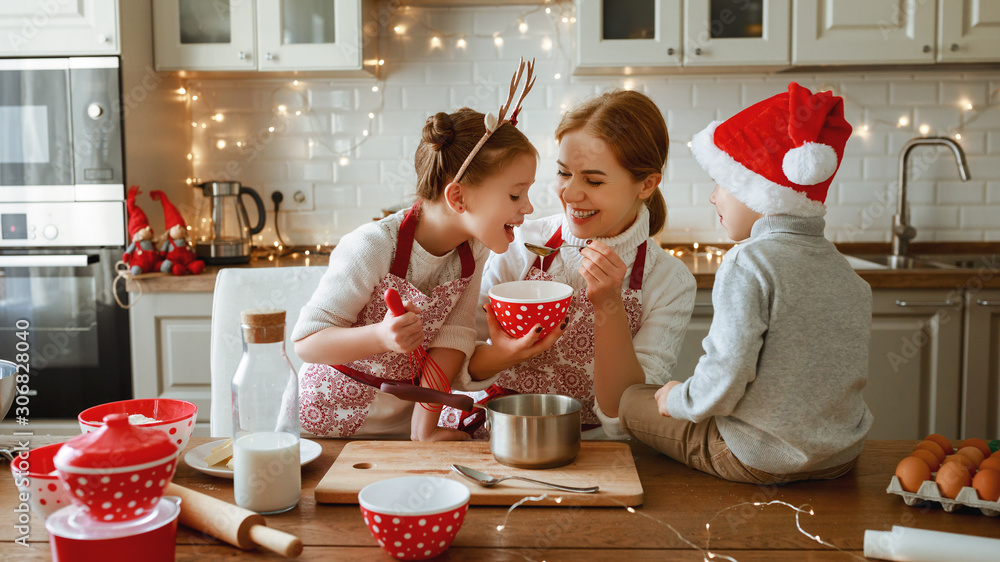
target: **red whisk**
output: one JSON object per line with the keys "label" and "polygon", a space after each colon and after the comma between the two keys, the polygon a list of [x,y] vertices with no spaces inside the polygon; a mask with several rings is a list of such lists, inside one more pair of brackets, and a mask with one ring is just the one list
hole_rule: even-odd
{"label": "red whisk", "polygon": [[[421,345],[409,354],[411,381],[413,385],[419,386],[425,376],[428,384],[431,389],[451,393],[450,381],[441,368]],[[395,289],[390,288],[385,291],[384,299],[389,309],[395,317],[399,317],[407,312],[399,294]],[[422,407],[431,412],[438,412],[442,411],[442,406],[430,407],[421,402]]]}

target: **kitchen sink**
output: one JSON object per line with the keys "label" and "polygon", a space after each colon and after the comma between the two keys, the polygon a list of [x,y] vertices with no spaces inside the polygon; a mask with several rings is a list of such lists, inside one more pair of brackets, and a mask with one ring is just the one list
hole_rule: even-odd
{"label": "kitchen sink", "polygon": [[948,254],[938,255],[929,254],[917,256],[919,259],[936,264],[938,267],[952,269],[977,269],[981,267],[994,271],[1000,271],[1000,254]]}
{"label": "kitchen sink", "polygon": [[[855,260],[849,260],[854,269],[880,269],[903,270],[916,270],[939,269],[951,267],[945,264],[909,256],[898,256],[883,254],[868,254],[866,255],[860,255],[844,256]],[[860,264],[856,261],[866,262],[875,266],[867,266],[863,263]]]}

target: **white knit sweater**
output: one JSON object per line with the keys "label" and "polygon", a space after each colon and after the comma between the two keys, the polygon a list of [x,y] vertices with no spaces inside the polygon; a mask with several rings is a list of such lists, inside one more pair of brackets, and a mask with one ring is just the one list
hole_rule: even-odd
{"label": "white knit sweater", "polygon": [[[641,312],[640,327],[632,341],[636,356],[645,373],[645,383],[662,385],[669,381],[693,309],[696,287],[694,277],[683,263],[660,248],[656,241],[648,236],[649,213],[643,206],[633,225],[620,235],[599,240],[611,247],[626,264],[630,273],[640,244],[648,240],[641,292]],[[505,254],[491,254],[483,275],[480,306],[488,301],[488,290],[495,284],[524,278],[537,257],[526,250],[523,243],[544,244],[561,224],[565,244],[584,245],[586,241],[573,236],[563,214],[527,221],[516,232],[516,239]],[[576,290],[586,289],[586,282],[578,272],[582,258],[577,248],[560,250],[547,271],[555,280],[570,285]],[[617,418],[608,418],[595,403],[595,413],[602,422],[603,436],[614,438],[627,438]],[[460,374],[454,386],[468,390],[480,390],[489,387],[497,378],[493,377],[482,381],[472,381],[467,371]],[[481,314],[477,317],[477,332],[482,343],[489,337],[485,316]],[[593,361],[587,369],[593,377]],[[585,437],[602,437],[599,432]],[[628,274],[623,281],[623,288],[629,281]]]}
{"label": "white knit sweater", "polygon": [[[349,327],[355,323],[361,310],[371,301],[375,287],[390,271],[396,248],[399,230],[407,209],[375,222],[364,225],[343,237],[330,256],[329,265],[317,289],[304,307],[292,333],[292,340],[297,341],[330,326]],[[476,240],[469,240],[476,262],[476,267],[469,286],[444,323],[430,346],[457,349],[470,356],[476,340],[475,323],[478,292],[484,266],[490,251]],[[406,279],[426,295],[437,286],[461,278],[461,261],[456,249],[440,257],[429,253],[415,241],[412,250]]]}

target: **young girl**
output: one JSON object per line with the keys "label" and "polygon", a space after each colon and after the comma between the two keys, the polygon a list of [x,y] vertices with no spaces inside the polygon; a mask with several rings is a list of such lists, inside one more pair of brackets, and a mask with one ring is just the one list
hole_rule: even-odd
{"label": "young girl", "polygon": [[[300,376],[300,421],[303,429],[318,436],[339,437],[356,436],[409,437],[415,440],[450,440],[467,438],[466,433],[437,426],[438,412],[385,394],[344,374],[358,372],[384,379],[406,381],[411,377],[408,353],[423,345],[451,380],[472,352],[476,336],[474,322],[483,265],[490,251],[502,254],[514,239],[514,230],[532,210],[527,194],[536,174],[537,152],[524,135],[505,120],[487,136],[483,114],[464,108],[452,114],[439,113],[428,119],[414,159],[418,178],[416,204],[410,209],[361,227],[344,237],[331,254],[329,267],[308,304],[304,307],[292,335],[296,353],[305,361]],[[391,287],[403,297],[407,312],[396,318],[388,311],[382,295]],[[420,384],[429,386],[426,375]],[[476,144],[486,136],[480,149]]]}
{"label": "young girl", "polygon": [[[470,391],[487,387],[490,397],[507,393],[556,393],[573,396],[583,401],[584,438],[627,438],[617,420],[621,392],[634,383],[668,381],[693,308],[696,285],[690,271],[677,259],[664,252],[651,237],[664,227],[666,209],[659,187],[669,143],[665,123],[656,105],[645,95],[631,91],[615,91],[590,100],[566,113],[555,133],[560,144],[556,188],[564,213],[525,222],[509,252],[491,256],[484,273],[479,304],[487,303],[490,286],[519,279],[550,279],[571,285],[576,290],[564,324],[540,342],[534,329],[519,340],[506,335],[490,310],[479,327],[480,339],[490,338],[490,343],[478,345],[460,384]],[[566,248],[543,259],[525,250],[523,241],[554,247],[564,244],[581,245],[584,249]],[[459,427],[470,425],[467,419]]]}

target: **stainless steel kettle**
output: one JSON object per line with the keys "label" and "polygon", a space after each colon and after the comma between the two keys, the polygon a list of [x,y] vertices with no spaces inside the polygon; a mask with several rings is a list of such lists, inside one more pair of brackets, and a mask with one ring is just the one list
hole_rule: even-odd
{"label": "stainless steel kettle", "polygon": [[[264,228],[266,217],[263,201],[256,191],[237,182],[208,181],[194,186],[202,190],[207,208],[201,215],[193,228],[195,249],[197,256],[208,264],[216,264],[220,265],[246,263],[250,261],[252,235],[259,233]],[[246,209],[242,201],[242,195],[249,195],[256,205],[257,219],[255,226],[250,226]]]}

